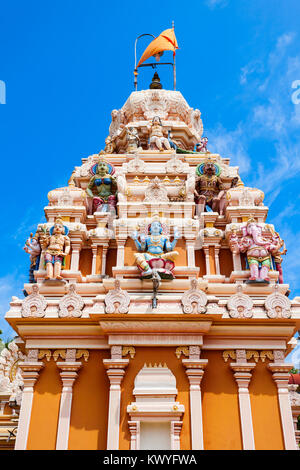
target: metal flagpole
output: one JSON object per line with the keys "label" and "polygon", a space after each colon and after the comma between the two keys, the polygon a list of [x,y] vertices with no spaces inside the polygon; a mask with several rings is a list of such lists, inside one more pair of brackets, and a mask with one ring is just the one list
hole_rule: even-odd
{"label": "metal flagpole", "polygon": [[[176,50],[173,57],[173,76],[174,92],[176,89],[176,63],[175,59],[176,55]],[[172,22],[172,28],[174,32],[175,35],[175,32],[174,19]]]}

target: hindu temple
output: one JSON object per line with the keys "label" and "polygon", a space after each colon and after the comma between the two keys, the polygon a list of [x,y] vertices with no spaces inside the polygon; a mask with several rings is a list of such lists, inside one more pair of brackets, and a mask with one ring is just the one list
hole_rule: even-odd
{"label": "hindu temple", "polygon": [[199,109],[190,107],[180,91],[164,89],[157,72],[148,89],[132,92],[121,109],[113,109],[103,150],[80,160],[76,155],[65,186],[50,190],[44,210],[46,222],[38,225],[24,245],[28,255],[29,279],[25,284],[23,298],[13,297],[5,317],[18,338],[0,353],[0,448],[63,450],[119,450],[160,449],[183,450],[290,450],[298,448],[297,418],[300,413],[299,386],[289,382],[292,365],[284,360],[295,344],[294,336],[300,326],[300,297],[291,298],[284,270],[285,243],[271,221],[267,221],[268,208],[264,203],[264,193],[241,179],[238,167],[230,165],[230,158],[209,151],[209,142],[203,134],[202,114]]}

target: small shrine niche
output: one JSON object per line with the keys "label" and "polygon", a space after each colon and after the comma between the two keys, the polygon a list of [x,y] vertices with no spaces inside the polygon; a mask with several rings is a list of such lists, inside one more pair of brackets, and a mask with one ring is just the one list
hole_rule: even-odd
{"label": "small shrine niche", "polygon": [[158,450],[161,449],[180,450],[180,435],[182,424],[181,420],[185,410],[184,406],[176,401],[178,391],[176,387],[176,379],[166,364],[151,364],[147,365],[145,364],[135,378],[133,394],[136,400],[127,406],[127,411],[132,419],[128,422],[131,435],[131,450],[152,449]]}

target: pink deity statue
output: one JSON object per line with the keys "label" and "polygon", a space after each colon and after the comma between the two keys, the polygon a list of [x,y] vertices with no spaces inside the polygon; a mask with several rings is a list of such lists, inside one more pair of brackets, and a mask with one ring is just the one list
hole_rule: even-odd
{"label": "pink deity statue", "polygon": [[239,238],[235,232],[232,233],[229,240],[229,246],[233,253],[246,253],[250,271],[250,279],[246,282],[256,282],[269,283],[269,272],[272,267],[272,256],[277,256],[280,249],[282,240],[274,234],[269,238],[262,237],[262,228],[258,225],[254,219],[250,218],[247,223],[246,227],[242,227],[242,238]]}
{"label": "pink deity statue", "polygon": [[47,238],[43,240],[42,245],[45,251],[46,276],[45,279],[55,279],[62,280],[61,272],[62,266],[64,262],[65,256],[69,254],[70,250],[70,240],[67,235],[68,229],[63,223],[61,219],[57,218],[53,227],[50,228],[50,234]]}

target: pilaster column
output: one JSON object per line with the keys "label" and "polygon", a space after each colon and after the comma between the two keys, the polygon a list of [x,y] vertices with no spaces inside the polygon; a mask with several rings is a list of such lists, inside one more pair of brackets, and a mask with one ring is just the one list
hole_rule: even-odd
{"label": "pilaster column", "polygon": [[106,270],[106,259],[108,247],[108,244],[102,246],[102,255],[101,272],[102,276],[105,276]]}
{"label": "pilaster column", "polygon": [[[237,351],[236,358],[237,356],[237,363],[231,363],[230,366],[234,373],[234,377],[236,381],[238,388],[239,405],[242,436],[244,450],[255,450],[255,443],[254,438],[251,405],[249,391],[249,384],[252,376],[251,371],[255,368],[256,364],[254,363],[247,363],[246,356],[246,351]],[[244,354],[240,354],[241,359],[239,362],[239,352]]]}
{"label": "pilaster column", "polygon": [[180,450],[180,435],[182,427],[183,422],[181,421],[171,421],[171,442],[172,440],[171,446],[172,450]]}
{"label": "pilaster column", "polygon": [[233,259],[233,270],[236,271],[241,271],[242,269],[241,258],[240,253],[236,253],[238,254],[233,253],[232,255]]}
{"label": "pilaster column", "polygon": [[216,274],[219,275],[220,275],[220,271],[219,254],[220,248],[216,246],[214,248],[215,267],[216,269]]}
{"label": "pilaster column", "polygon": [[92,256],[93,254],[92,263],[92,273],[90,274],[94,275],[96,274],[96,270],[97,254],[97,245],[92,245]]}
{"label": "pilaster column", "polygon": [[115,267],[119,267],[119,268],[124,266],[124,251],[126,239],[117,239],[117,266]]}
{"label": "pilaster column", "polygon": [[114,349],[120,348],[120,354],[112,355],[112,359],[103,359],[104,366],[107,370],[107,374],[110,382],[109,399],[108,422],[107,445],[107,450],[119,450],[119,437],[120,415],[121,387],[121,383],[125,374],[125,369],[129,363],[129,359],[122,359],[122,347],[115,346]]}
{"label": "pilaster column", "polygon": [[79,241],[75,240],[75,241],[71,239],[71,250],[72,248],[71,255],[71,261],[70,270],[73,271],[78,271],[79,269],[79,260],[80,252],[82,244],[81,240]]}
{"label": "pilaster column", "polygon": [[195,267],[195,247],[194,249],[195,244],[195,240],[193,239],[186,239],[187,257],[187,262],[189,267]]}
{"label": "pilaster column", "polygon": [[297,450],[293,420],[288,386],[289,376],[289,371],[294,365],[283,362],[284,358],[284,354],[283,351],[279,359],[282,362],[276,361],[276,356],[278,359],[278,355],[275,354],[281,351],[274,351],[274,363],[269,363],[268,367],[272,373],[274,382],[275,382],[278,390],[278,400],[279,404],[282,428],[284,438],[285,450]]}
{"label": "pilaster column", "polygon": [[81,366],[81,362],[66,362],[57,362],[57,366],[60,370],[60,375],[62,382],[63,386],[61,395],[60,404],[58,427],[56,445],[56,450],[68,450],[69,432],[70,428],[71,410],[73,391],[73,385],[77,377],[77,372]]}
{"label": "pilaster column", "polygon": [[28,362],[22,362],[18,364],[22,372],[22,376],[24,384],[21,406],[20,410],[18,427],[15,445],[15,450],[26,450],[28,438],[31,415],[34,391],[34,387],[39,375],[40,370],[44,367],[44,363],[39,361],[38,360],[38,350],[30,350],[27,359]]}
{"label": "pilaster column", "polygon": [[191,431],[192,450],[204,450],[203,435],[202,406],[201,399],[201,389],[200,387],[205,368],[209,360],[205,359],[200,359],[200,346],[189,346],[189,359],[182,359],[182,363],[186,368],[186,374],[188,378],[190,386],[190,409]]}
{"label": "pilaster column", "polygon": [[209,248],[210,247],[203,247],[205,255],[206,271],[206,275],[210,275],[211,274],[210,265]]}

